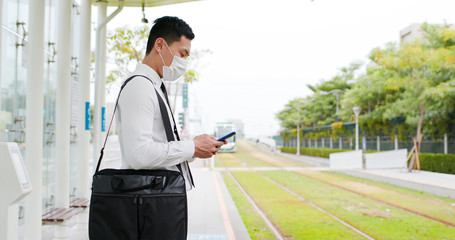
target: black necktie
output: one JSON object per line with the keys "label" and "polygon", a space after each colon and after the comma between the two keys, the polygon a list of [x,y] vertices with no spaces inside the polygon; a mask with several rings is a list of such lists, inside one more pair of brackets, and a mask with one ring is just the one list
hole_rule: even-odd
{"label": "black necktie", "polygon": [[[171,110],[171,114],[174,126],[174,133],[177,138],[178,141],[180,141],[180,138],[177,129],[174,117],[172,113],[172,111],[170,107],[169,101],[166,88],[164,84],[165,83],[162,83],[160,88],[162,91],[165,97],[165,98],[170,110]],[[184,161],[184,163],[186,166],[188,170],[190,178],[191,184],[194,188],[195,187],[191,171],[189,165],[187,161]]]}

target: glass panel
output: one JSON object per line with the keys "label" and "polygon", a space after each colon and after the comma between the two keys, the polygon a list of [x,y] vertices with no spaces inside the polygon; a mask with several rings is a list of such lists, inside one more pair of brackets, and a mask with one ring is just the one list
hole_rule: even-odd
{"label": "glass panel", "polygon": [[44,67],[44,108],[43,113],[44,117],[43,122],[43,202],[42,200],[43,209],[54,207],[55,184],[56,174],[56,163],[55,134],[55,111],[56,89],[56,81],[57,67],[55,50],[56,34],[56,19],[57,15],[56,10],[56,0],[46,0],[45,17],[45,50],[46,48]]}
{"label": "glass panel", "polygon": [[77,9],[73,8],[72,17],[72,55],[71,70],[72,74],[71,95],[71,125],[70,130],[71,137],[70,154],[70,192],[72,197],[78,197],[81,189],[77,189],[79,178],[79,165],[77,148],[78,146],[77,129],[79,118],[80,87],[79,82],[79,36],[80,16]]}

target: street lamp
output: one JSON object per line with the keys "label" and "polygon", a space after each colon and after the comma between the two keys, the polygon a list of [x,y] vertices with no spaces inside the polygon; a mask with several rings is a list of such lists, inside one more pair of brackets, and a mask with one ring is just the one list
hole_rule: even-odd
{"label": "street lamp", "polygon": [[334,94],[336,97],[336,113],[338,113],[339,109],[338,103],[339,101],[339,97],[345,92],[342,90],[338,89],[334,89],[328,92],[324,91],[322,91],[318,92],[322,95]]}
{"label": "street lamp", "polygon": [[[297,106],[297,148],[296,155],[300,155],[300,106]],[[301,103],[300,101],[299,103]]]}
{"label": "street lamp", "polygon": [[300,122],[301,124],[300,115],[300,110],[301,104],[303,104],[309,102],[314,101],[314,99],[309,99],[311,100],[303,100],[299,101],[297,107],[296,105],[297,113],[297,148],[296,155],[300,155]]}
{"label": "street lamp", "polygon": [[356,126],[355,132],[356,136],[355,137],[355,150],[359,150],[359,124],[358,117],[361,111],[361,108],[359,107],[353,107],[353,110],[355,114],[355,128]]}

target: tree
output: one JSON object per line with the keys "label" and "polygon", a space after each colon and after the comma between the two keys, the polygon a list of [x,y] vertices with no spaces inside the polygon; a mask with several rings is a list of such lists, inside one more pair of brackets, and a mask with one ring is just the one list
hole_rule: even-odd
{"label": "tree", "polygon": [[[119,27],[113,32],[108,33],[107,39],[108,39],[107,45],[109,54],[113,55],[114,63],[116,67],[112,70],[110,72],[107,78],[107,84],[112,83],[119,79],[123,79],[134,71],[137,63],[141,62],[145,56],[149,30],[146,25],[138,27],[132,28],[128,26]],[[199,71],[203,68],[202,58],[212,52],[207,49],[204,50],[198,50],[192,51],[189,60],[189,65],[182,79],[177,80],[174,89],[169,82],[167,86],[169,94],[174,90],[174,98],[172,110],[174,112],[176,105],[177,94],[182,80],[186,82],[191,83],[198,80],[199,76]]]}
{"label": "tree", "polygon": [[144,26],[133,28],[132,29],[128,26],[119,27],[113,32],[109,32],[107,38],[107,46],[109,54],[113,55],[113,58],[116,68],[110,72],[107,78],[107,84],[114,82],[118,79],[123,79],[134,71],[136,65],[143,60],[145,56],[147,40],[149,31],[147,26]]}
{"label": "tree", "polygon": [[[339,112],[336,111],[337,105],[340,106],[343,94],[351,88],[351,84],[347,83],[355,79],[355,75],[361,66],[363,64],[354,62],[346,67],[341,67],[338,74],[328,80],[324,80],[314,86],[308,85],[308,87],[312,90],[314,94],[311,98],[313,99],[312,103],[309,107],[310,109],[308,118],[313,124],[313,126],[322,126],[331,124],[336,121],[343,120],[343,117],[346,118],[346,111],[339,107]],[[332,92],[335,94],[328,94]]]}
{"label": "tree", "polygon": [[[352,107],[357,106],[363,108],[360,123],[364,130],[370,134],[397,134],[405,138],[412,130],[419,140],[423,133],[433,135],[451,132],[455,134],[455,79],[455,31],[447,25],[437,25],[423,24],[422,28],[425,33],[425,40],[418,40],[400,45],[389,43],[383,48],[374,48],[369,55],[371,61],[363,74],[356,76],[360,64],[353,64],[344,68],[333,78],[308,87],[313,91],[313,95],[306,98],[313,101],[309,104],[304,106],[302,110],[303,114],[302,122],[306,125],[318,126],[331,124],[337,121],[353,121]],[[284,128],[294,127],[292,119],[293,117],[290,111],[293,99],[278,116]],[[340,96],[341,108],[335,115],[336,97],[331,94],[321,94],[329,92],[345,92]],[[354,80],[355,84],[348,84],[349,80]]]}
{"label": "tree", "polygon": [[395,90],[399,92],[398,96],[393,102],[386,104],[387,108],[384,112],[384,117],[391,118],[397,116],[406,116],[407,123],[413,126],[417,126],[416,135],[417,139],[421,138],[423,125],[426,115],[431,112],[431,115],[440,115],[441,107],[447,109],[449,106],[442,101],[442,98],[453,99],[453,89],[451,92],[447,87],[454,84],[455,57],[455,35],[454,31],[450,31],[447,26],[441,26],[424,24],[422,28],[426,33],[426,37],[427,41],[421,41],[417,40],[410,43],[405,43],[400,46],[389,44],[385,49],[373,49],[370,57],[376,65],[385,71],[383,75],[387,76],[385,86],[386,88]]}

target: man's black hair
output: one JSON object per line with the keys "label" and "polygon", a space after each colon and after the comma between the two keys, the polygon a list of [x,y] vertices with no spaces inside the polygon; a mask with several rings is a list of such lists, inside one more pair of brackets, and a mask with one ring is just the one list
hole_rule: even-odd
{"label": "man's black hair", "polygon": [[184,21],[177,17],[165,16],[155,20],[152,28],[151,28],[148,40],[147,45],[146,55],[150,53],[154,46],[156,39],[162,37],[170,46],[174,42],[180,40],[183,35],[190,40],[193,40],[195,36],[190,26]]}

